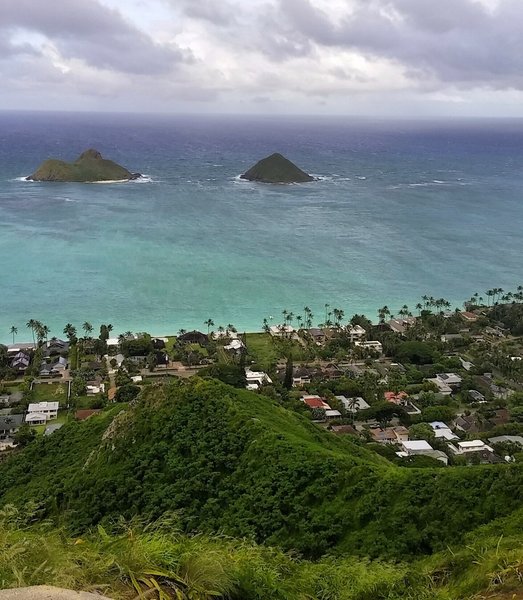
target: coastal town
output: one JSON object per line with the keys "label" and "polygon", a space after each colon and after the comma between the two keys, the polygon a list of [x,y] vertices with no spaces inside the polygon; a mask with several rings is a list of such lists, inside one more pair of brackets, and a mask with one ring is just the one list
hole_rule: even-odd
{"label": "coastal town", "polygon": [[90,419],[110,405],[134,401],[144,387],[195,376],[210,377],[264,395],[301,414],[333,435],[348,436],[402,467],[473,465],[523,461],[523,296],[521,286],[513,293],[494,288],[485,294],[486,300],[477,293],[464,303],[464,309],[451,310],[448,301],[426,296],[411,310],[406,304],[394,315],[386,305],[379,310],[374,323],[362,314],[347,318],[343,311],[326,304],[319,323],[307,306],[300,315],[284,310],[278,324],[272,324],[274,318],[264,319],[261,333],[240,333],[232,324],[216,326],[211,318],[202,323],[204,331],[178,331],[176,335],[155,337],[145,333],[126,332],[114,337],[112,325],[101,325],[97,337],[90,322],[83,323],[81,335],[71,323],[64,327],[62,337],[49,337],[49,329],[37,321],[28,321],[27,330],[32,341],[17,342],[18,327],[11,327],[12,344],[0,347],[0,457],[11,454],[41,435],[50,436],[67,422]]}

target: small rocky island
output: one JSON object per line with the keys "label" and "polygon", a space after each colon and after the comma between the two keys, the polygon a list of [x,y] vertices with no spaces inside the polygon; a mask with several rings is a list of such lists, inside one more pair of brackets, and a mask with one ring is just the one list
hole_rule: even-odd
{"label": "small rocky island", "polygon": [[282,184],[311,182],[315,180],[315,178],[303,171],[293,163],[282,155],[277,152],[261,160],[239,178],[266,183],[278,183]]}
{"label": "small rocky island", "polygon": [[103,158],[100,152],[94,149],[88,149],[80,155],[76,162],[70,163],[55,159],[49,159],[43,162],[34,173],[25,179],[32,181],[73,182],[93,182],[133,180],[142,176],[138,173],[132,173],[125,168],[110,160]]}

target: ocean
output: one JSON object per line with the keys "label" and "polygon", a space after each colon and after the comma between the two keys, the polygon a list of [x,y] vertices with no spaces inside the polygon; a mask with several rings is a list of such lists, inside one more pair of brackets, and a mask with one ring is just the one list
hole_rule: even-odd
{"label": "ocean", "polygon": [[[194,327],[205,330],[204,321],[211,318],[217,326],[231,323],[241,330],[260,330],[263,318],[278,323],[284,309],[301,315],[306,304],[313,310],[315,323],[325,320],[325,303],[351,314],[363,312],[375,320],[377,309],[386,303],[395,313],[405,302],[412,310],[423,294],[445,298],[457,306],[474,293],[493,287],[513,290],[523,282],[523,121],[387,121],[308,117],[163,116],[0,112],[0,342],[12,342],[9,329],[18,327],[18,341],[31,339],[25,322],[36,318],[51,327],[51,335],[61,336],[64,324],[111,323],[116,334],[129,330],[163,335]],[[33,183],[21,180],[49,156],[71,161],[90,146],[131,170],[147,175],[142,181],[110,184]],[[241,182],[237,176],[265,155],[278,151],[321,180],[312,183],[286,186]]]}

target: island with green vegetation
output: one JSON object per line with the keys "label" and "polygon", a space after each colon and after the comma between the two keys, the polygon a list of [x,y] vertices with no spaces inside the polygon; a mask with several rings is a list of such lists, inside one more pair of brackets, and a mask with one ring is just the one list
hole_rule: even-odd
{"label": "island with green vegetation", "polygon": [[325,304],[317,317],[307,305],[299,315],[284,309],[280,325],[264,320],[262,332],[241,333],[231,324],[216,327],[212,317],[204,320],[205,331],[185,331],[163,337],[129,331],[113,337],[111,324],[101,324],[98,335],[90,323],[64,325],[64,340],[49,337],[49,328],[33,318],[26,323],[33,341],[16,344],[17,326],[11,328],[13,344],[0,347],[0,445],[0,540],[0,589],[42,584],[99,592],[112,599],[145,598],[167,600],[522,600],[523,592],[523,286],[510,293],[497,288],[475,295],[454,311],[447,300],[424,295],[415,307],[379,308],[375,322],[359,314],[347,318],[342,310]]}
{"label": "island with green vegetation", "polygon": [[246,180],[267,183],[277,183],[281,184],[298,183],[302,183],[314,181],[314,177],[305,172],[298,167],[284,156],[278,153],[275,153],[261,160],[239,177]]}
{"label": "island with green vegetation", "polygon": [[49,159],[44,161],[33,174],[28,176],[26,180],[41,182],[45,181],[54,182],[80,182],[127,181],[137,179],[142,175],[139,173],[133,173],[125,168],[110,160],[103,158],[100,152],[94,149],[88,149],[81,154],[76,161],[70,163],[56,159]]}

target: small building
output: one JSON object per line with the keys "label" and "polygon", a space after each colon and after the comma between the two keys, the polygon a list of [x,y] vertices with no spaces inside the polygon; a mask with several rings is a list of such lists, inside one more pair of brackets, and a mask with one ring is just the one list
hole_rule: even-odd
{"label": "small building", "polygon": [[356,347],[362,348],[366,350],[373,351],[379,354],[383,354],[383,348],[381,342],[373,340],[375,341],[355,341],[354,343]]}
{"label": "small building", "polygon": [[324,399],[319,396],[312,395],[310,396],[302,396],[301,401],[305,403],[309,408],[314,409],[319,408],[325,410],[332,410],[330,405]]}
{"label": "small building", "polygon": [[401,442],[401,449],[409,455],[419,454],[423,454],[429,451],[429,452],[433,450],[432,446],[425,440],[409,440]]}
{"label": "small building", "polygon": [[469,441],[460,441],[455,445],[451,443],[448,444],[449,449],[454,453],[459,455],[485,451],[493,452],[493,449],[481,440],[473,440]]}
{"label": "small building", "polygon": [[408,394],[404,391],[397,392],[389,391],[384,392],[384,397],[387,402],[393,403],[397,405],[404,405],[408,398]]}
{"label": "small building", "polygon": [[338,419],[342,417],[340,411],[333,409],[326,409],[325,412],[325,417],[328,419]]}
{"label": "small building", "polygon": [[31,362],[30,357],[27,353],[20,351],[14,357],[10,364],[11,368],[21,373],[25,373]]}
{"label": "small building", "polygon": [[295,330],[292,326],[284,324],[279,324],[281,325],[276,325],[270,326],[269,331],[270,335],[274,337],[290,337],[294,334]]}
{"label": "small building", "polygon": [[27,414],[24,421],[30,425],[38,426],[36,425],[43,425],[47,422],[47,418],[45,414],[33,412],[34,413]]}
{"label": "small building", "polygon": [[477,390],[473,389],[472,390],[468,390],[467,394],[471,401],[478,404],[482,404],[487,402],[485,396]]}
{"label": "small building", "polygon": [[360,325],[356,324],[357,325],[353,325],[347,326],[347,332],[349,336],[350,341],[353,342],[360,341],[364,338],[366,334],[366,330]]}
{"label": "small building", "polygon": [[509,443],[517,444],[523,447],[523,436],[513,435],[499,435],[501,436],[496,436],[488,439],[489,443],[493,444],[502,443],[508,442]]}
{"label": "small building", "polygon": [[436,379],[453,389],[459,388],[462,382],[462,378],[455,373],[440,373],[436,375]]}
{"label": "small building", "polygon": [[244,343],[239,339],[232,339],[229,344],[225,345],[224,348],[225,351],[234,352],[232,353],[240,354],[244,351],[245,347]]}
{"label": "small building", "polygon": [[311,328],[307,330],[316,345],[321,346],[325,343],[326,336],[325,333],[322,329],[318,328]]}
{"label": "small building", "polygon": [[19,414],[13,415],[0,415],[0,440],[5,440],[12,437],[18,430],[20,426],[23,422],[23,415]]}
{"label": "small building", "polygon": [[209,337],[205,334],[196,330],[195,330],[179,335],[176,339],[177,343],[184,344],[199,344],[200,346],[204,346],[208,345],[209,341]]}
{"label": "small building", "polygon": [[415,325],[417,320],[416,317],[412,316],[411,317],[407,316],[408,317],[395,318],[390,320],[385,324],[394,332],[403,335],[409,328]]}
{"label": "small building", "polygon": [[463,415],[457,417],[454,422],[455,428],[466,433],[478,433],[480,430],[479,424],[476,417],[473,415]]}
{"label": "small building", "polygon": [[43,415],[45,420],[46,421],[57,418],[59,406],[59,402],[41,402],[37,403],[33,403],[29,404],[26,418],[26,422],[31,422],[30,419],[31,415],[36,415],[38,416]]}
{"label": "small building", "polygon": [[438,421],[435,421],[428,424],[432,427],[432,428],[437,439],[442,438],[450,441],[454,440],[459,439],[458,436],[453,433],[446,423]]}
{"label": "small building", "polygon": [[258,389],[264,385],[272,383],[271,379],[265,372],[259,371],[252,371],[248,368],[245,369],[246,381],[246,389],[254,391]]}
{"label": "small building", "polygon": [[473,322],[477,321],[479,317],[475,313],[468,311],[463,311],[459,313],[463,320],[467,322]]}
{"label": "small building", "polygon": [[105,391],[105,384],[103,383],[95,384],[97,383],[90,383],[86,385],[86,395],[91,396],[106,392]]}
{"label": "small building", "polygon": [[361,410],[364,410],[370,408],[370,406],[363,398],[359,397],[347,398],[341,394],[340,396],[336,396],[336,399],[340,401],[342,405],[347,412],[355,413]]}

